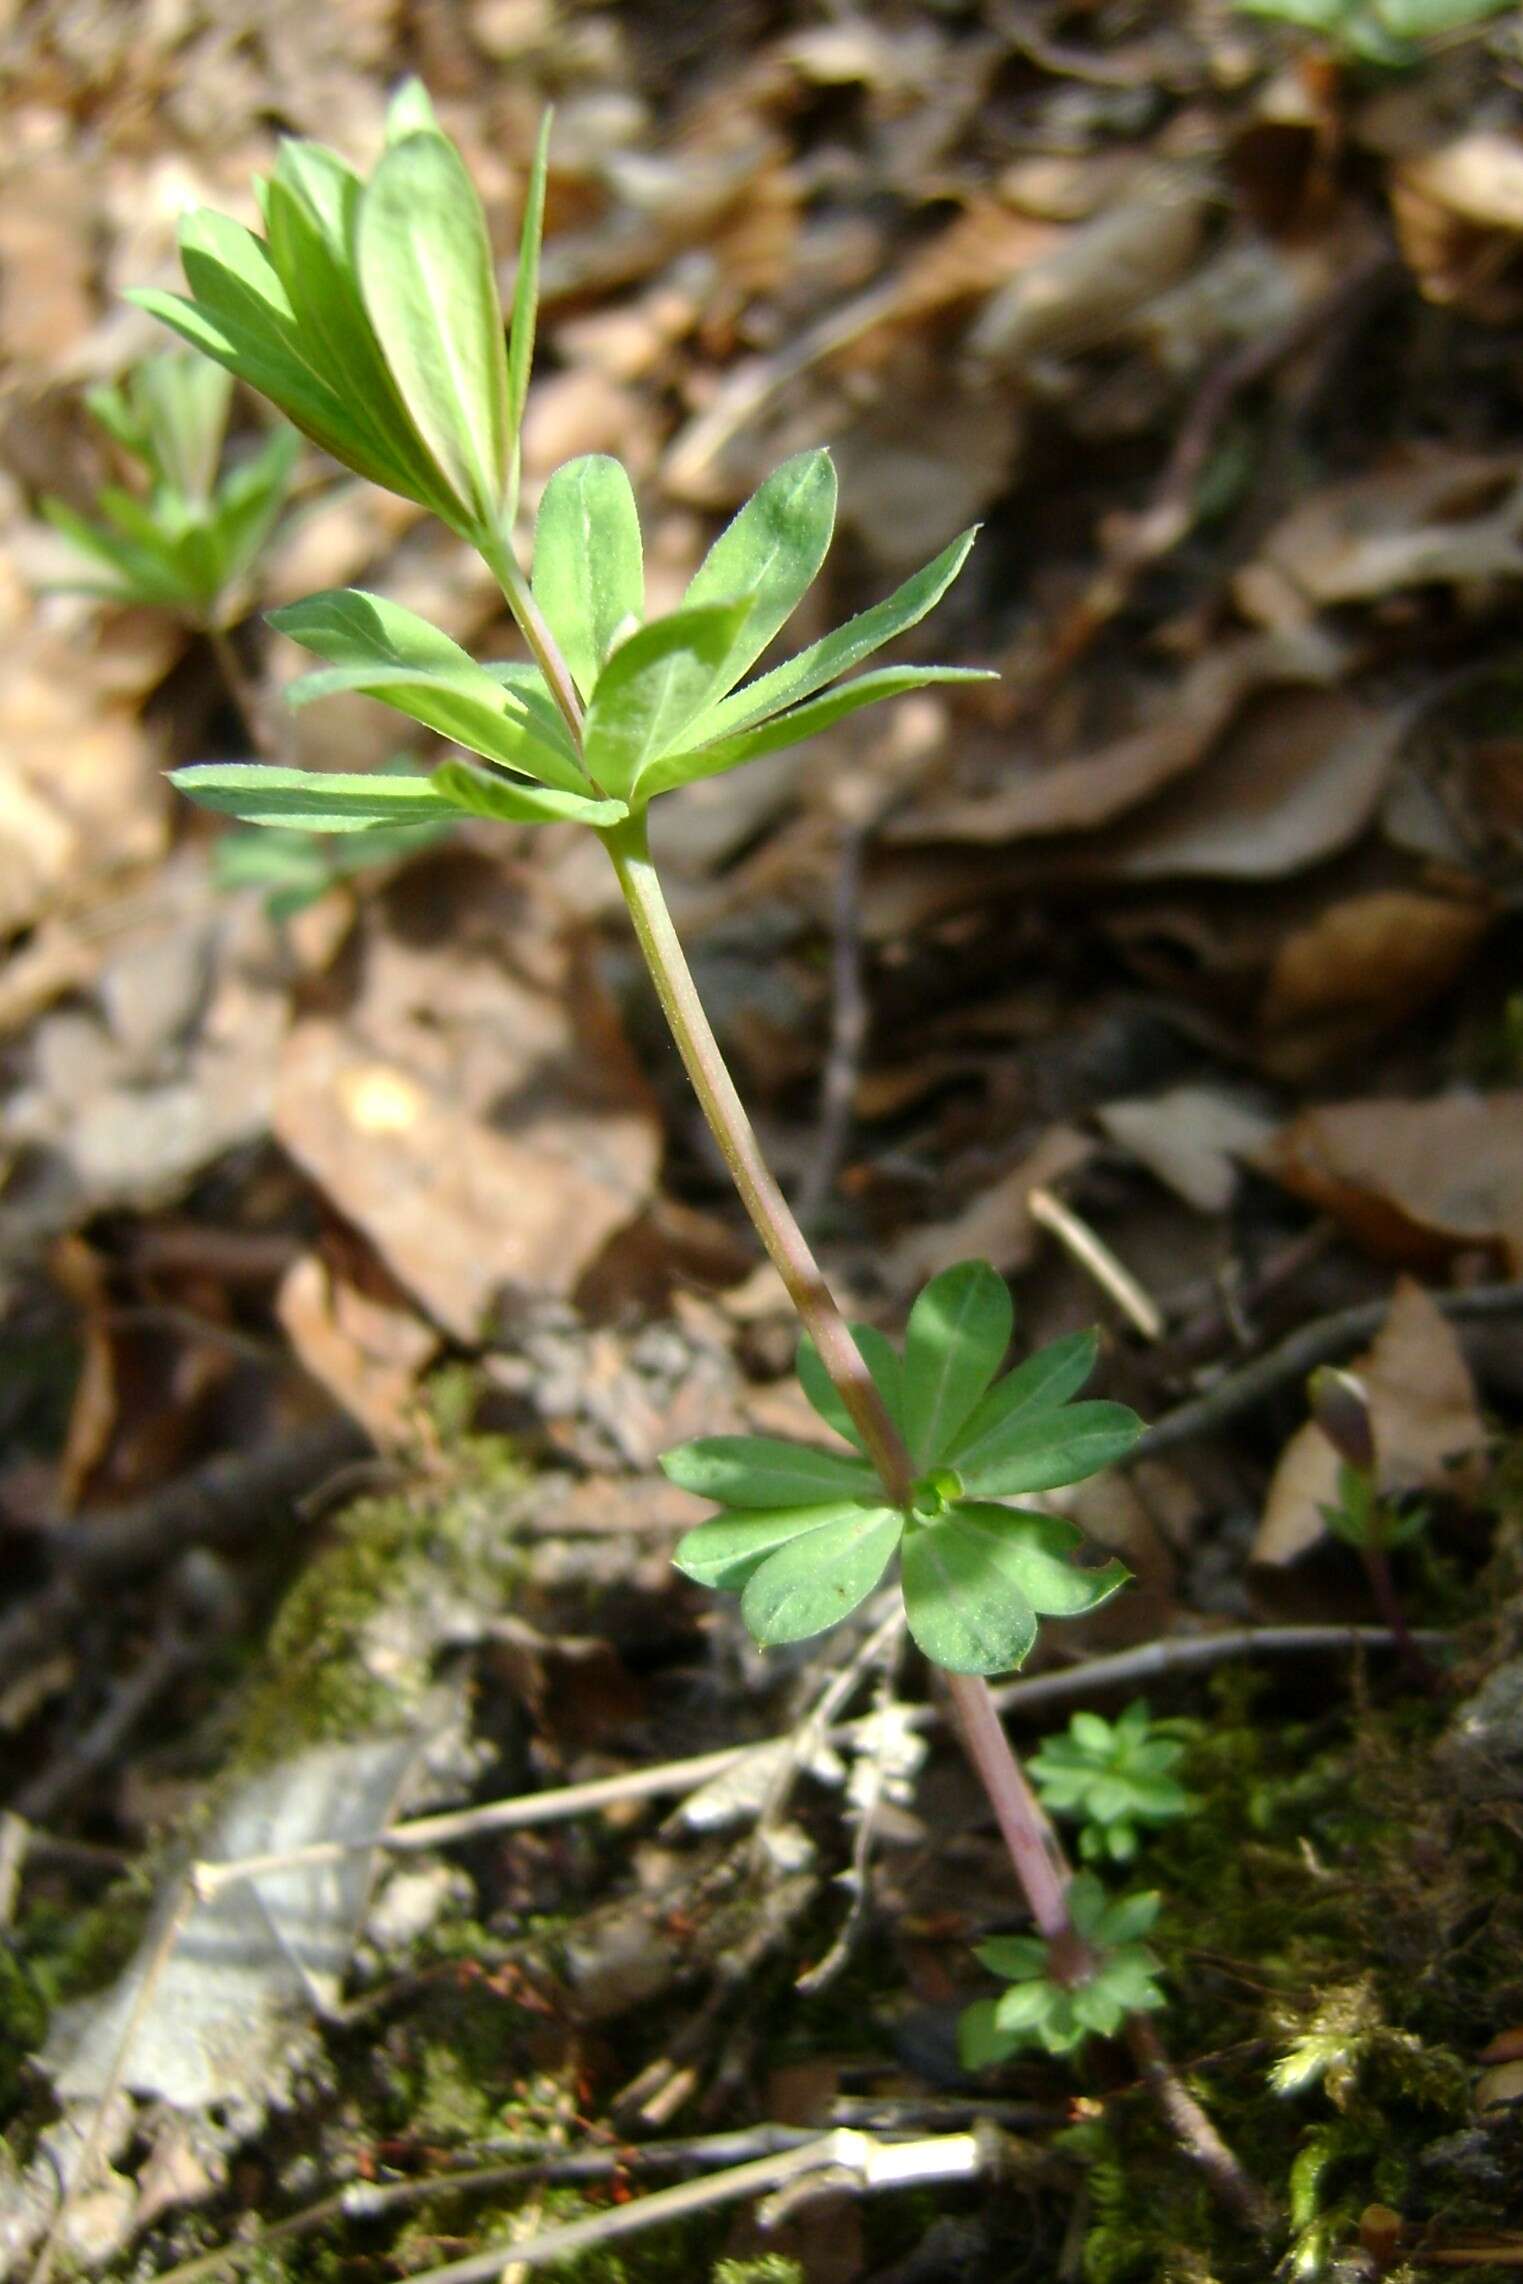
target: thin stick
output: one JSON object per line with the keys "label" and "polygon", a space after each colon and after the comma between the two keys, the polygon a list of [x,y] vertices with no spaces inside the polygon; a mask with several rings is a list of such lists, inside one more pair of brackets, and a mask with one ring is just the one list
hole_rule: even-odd
{"label": "thin stick", "polygon": [[1038,1184],[1027,1193],[1026,1206],[1032,1220],[1048,1230],[1123,1312],[1146,1340],[1159,1341],[1165,1329],[1163,1315],[1150,1295],[1104,1240],[1048,1187]]}
{"label": "thin stick", "polygon": [[1126,2040],[1145,2081],[1183,2148],[1202,2172],[1219,2202],[1249,2228],[1264,2233],[1274,2225],[1275,2215],[1271,2201],[1251,2179],[1171,2064],[1149,2016],[1135,2013],[1126,2019]]}
{"label": "thin stick", "polygon": [[[1304,1327],[1249,1364],[1224,1378],[1204,1394],[1179,1405],[1143,1433],[1120,1464],[1129,1464],[1208,1433],[1258,1406],[1287,1383],[1303,1379],[1315,1366],[1370,1340],[1384,1325],[1390,1306],[1385,1300],[1341,1310]],[[1442,1313],[1453,1321],[1466,1321],[1523,1312],[1523,1282],[1484,1286],[1432,1296]]]}

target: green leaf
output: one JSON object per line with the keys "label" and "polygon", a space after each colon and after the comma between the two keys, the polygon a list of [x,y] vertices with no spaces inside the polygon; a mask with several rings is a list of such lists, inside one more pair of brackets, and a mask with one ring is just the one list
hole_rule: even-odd
{"label": "green leaf", "polygon": [[537,514],[532,589],[583,698],[589,698],[615,637],[628,621],[644,617],[644,579],[640,526],[632,487],[623,466],[608,456],[588,455],[563,465],[549,478]]}
{"label": "green leaf", "polygon": [[805,742],[861,708],[932,683],[975,681],[996,678],[984,670],[928,667],[879,669],[752,729],[674,754],[652,767],[642,781],[642,791],[650,798],[681,785],[726,772],[770,752]]}
{"label": "green leaf", "polygon": [[727,691],[752,664],[790,616],[817,575],[829,546],[835,518],[837,482],[828,452],[822,449],[799,453],[772,473],[714,542],[682,598],[684,609],[743,601],[747,604],[717,675],[718,689]]}
{"label": "green leaf", "polygon": [[532,824],[571,820],[600,830],[615,825],[628,813],[626,804],[506,779],[463,760],[446,760],[433,771],[431,782],[458,810],[497,821]]}
{"label": "green leaf", "polygon": [[946,1454],[947,1462],[960,1468],[965,1458],[975,1462],[985,1455],[985,1443],[997,1450],[999,1437],[1033,1415],[1050,1413],[1069,1400],[1092,1374],[1098,1351],[1098,1336],[1092,1331],[1067,1336],[1038,1350],[996,1384],[973,1411]]}
{"label": "green leaf", "polygon": [[1021,1981],[1045,1978],[1048,1962],[1047,1945],[1039,1938],[1034,1936],[993,1937],[975,1947],[975,1957],[992,1972],[1009,1981]]}
{"label": "green leaf", "polygon": [[806,1638],[823,1631],[850,1613],[876,1586],[899,1543],[904,1521],[896,1510],[860,1508],[799,1535],[762,1563],[746,1583],[741,1598],[741,1613],[754,1639],[765,1647]]}
{"label": "green leaf", "polygon": [[1127,1407],[1107,1402],[1081,1402],[1022,1418],[961,1451],[953,1463],[967,1492],[980,1496],[1007,1496],[1051,1489],[1083,1480],[1124,1456],[1141,1432],[1141,1421]]}
{"label": "green leaf", "polygon": [[311,832],[351,832],[381,825],[417,824],[458,815],[455,805],[440,795],[430,778],[418,776],[321,773],[249,763],[195,764],[169,773],[176,787],[201,805],[258,825],[295,826]]}
{"label": "green leaf", "polygon": [[507,358],[507,394],[510,458],[508,495],[504,512],[504,528],[509,527],[516,512],[520,461],[520,437],[534,349],[538,300],[540,253],[543,231],[552,113],[548,108],[543,116],[527,186],[510,319]]}
{"label": "green leaf", "polygon": [[728,1436],[702,1439],[678,1446],[662,1455],[660,1463],[669,1479],[681,1488],[729,1507],[772,1509],[811,1505],[833,1499],[872,1497],[879,1489],[875,1471],[862,1460],[769,1437]]}
{"label": "green leaf", "polygon": [[337,690],[360,690],[477,753],[585,799],[592,791],[561,731],[552,743],[543,712],[532,712],[510,683],[478,666],[463,649],[425,619],[389,599],[351,588],[323,592],[270,613],[270,623],[331,664],[329,672],[306,675],[287,691],[288,702],[298,707]]}
{"label": "green leaf", "polygon": [[637,629],[611,654],[596,683],[585,722],[585,754],[588,773],[608,794],[627,797],[636,791],[642,770],[671,750],[714,689],[716,676],[745,610],[744,604],[678,611]]}
{"label": "green leaf", "polygon": [[1099,1566],[1081,1567],[1067,1559],[1085,1543],[1078,1527],[1060,1516],[990,1504],[968,1503],[957,1506],[947,1518],[932,1527],[939,1530],[953,1523],[968,1536],[985,1542],[985,1559],[1016,1583],[1039,1616],[1066,1617],[1080,1616],[1099,1606],[1129,1581],[1131,1573],[1114,1557]]}
{"label": "green leaf", "polygon": [[924,1288],[912,1307],[906,1332],[904,1378],[905,1431],[912,1459],[918,1469],[940,1463],[988,1387],[1009,1346],[1014,1312],[1006,1283],[986,1262],[964,1262],[941,1273]]}
{"label": "green leaf", "polygon": [[354,253],[366,311],[405,408],[458,506],[476,526],[495,531],[505,500],[509,474],[508,382],[503,330],[487,228],[475,187],[456,149],[440,134],[421,131],[389,146],[360,197]]}
{"label": "green leaf", "polygon": [[698,1583],[722,1591],[739,1591],[762,1563],[798,1537],[861,1514],[860,1502],[834,1500],[812,1507],[796,1507],[774,1512],[751,1511],[722,1515],[689,1531],[679,1542],[672,1559],[675,1567]]}
{"label": "green leaf", "polygon": [[948,1672],[998,1674],[1021,1666],[1038,1636],[1036,1616],[1019,1580],[1002,1562],[1002,1544],[985,1530],[965,1525],[959,1509],[931,1526],[912,1526],[906,1533],[902,1559],[903,1588],[909,1631],[925,1655]]}
{"label": "green leaf", "polygon": [[994,2019],[998,2028],[1007,2034],[1020,2034],[1038,2031],[1055,2009],[1060,1995],[1045,1979],[1019,1982],[999,1996],[994,2006]]}
{"label": "green leaf", "polygon": [[713,705],[701,723],[701,736],[707,741],[742,730],[785,708],[794,705],[850,670],[877,649],[920,621],[935,605],[959,573],[977,533],[971,528],[881,603],[865,611],[785,663]]}
{"label": "green leaf", "polygon": [[415,134],[440,132],[437,116],[423,80],[410,75],[398,88],[387,107],[385,132],[388,144],[399,142]]}
{"label": "green leaf", "polygon": [[65,503],[50,496],[41,501],[42,514],[81,557],[80,572],[57,579],[57,588],[92,594],[114,601],[139,601],[167,609],[182,609],[194,598],[188,597],[182,580],[158,550],[151,553],[120,535],[86,521]]}
{"label": "green leaf", "polygon": [[[828,1374],[810,1335],[801,1336],[796,1359],[796,1372],[808,1401],[826,1424],[862,1451],[867,1447]],[[893,1423],[902,1430],[903,1371],[899,1357],[884,1333],[870,1325],[853,1324],[849,1331]]]}
{"label": "green leaf", "polygon": [[1108,1903],[1095,1931],[1101,1941],[1110,1946],[1132,1945],[1138,1942],[1150,1932],[1156,1923],[1161,1909],[1161,1898],[1157,1890],[1135,1893]]}
{"label": "green leaf", "polygon": [[999,2030],[995,2021],[996,2000],[984,1999],[973,2003],[962,2012],[958,2021],[958,2055],[961,2066],[969,2072],[977,2072],[1004,2062],[1016,2049],[1016,2042]]}

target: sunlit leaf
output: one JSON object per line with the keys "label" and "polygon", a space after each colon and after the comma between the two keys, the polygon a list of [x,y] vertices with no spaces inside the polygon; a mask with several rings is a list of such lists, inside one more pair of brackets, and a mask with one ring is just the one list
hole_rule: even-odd
{"label": "sunlit leaf", "polygon": [[[811,1338],[805,1333],[799,1343],[795,1368],[805,1395],[823,1421],[860,1449],[866,1449],[860,1434],[826,1369]],[[852,1338],[892,1422],[902,1431],[902,1366],[899,1356],[885,1335],[872,1325],[855,1324],[850,1327]]]}
{"label": "sunlit leaf", "polygon": [[613,653],[598,678],[584,725],[587,773],[610,795],[629,796],[646,764],[671,750],[710,695],[745,605],[678,611],[635,630]]}
{"label": "sunlit leaf", "polygon": [[601,830],[618,823],[628,813],[626,804],[558,789],[512,781],[462,760],[447,760],[434,770],[431,781],[459,810],[498,821],[530,823],[573,821]]}
{"label": "sunlit leaf", "polygon": [[681,1539],[673,1557],[674,1566],[699,1583],[723,1591],[738,1591],[763,1562],[798,1538],[807,1537],[833,1524],[858,1520],[864,1512],[858,1502],[833,1500],[814,1507],[794,1507],[772,1512],[754,1510],[720,1516],[691,1530]]}
{"label": "sunlit leaf", "polygon": [[727,1506],[760,1509],[805,1506],[835,1498],[870,1497],[879,1489],[875,1472],[865,1461],[769,1437],[730,1436],[699,1439],[662,1454],[661,1464],[669,1479],[688,1491]]}
{"label": "sunlit leaf", "polygon": [[1141,1421],[1125,1406],[1108,1402],[1084,1402],[1018,1416],[949,1460],[971,1495],[999,1497],[1046,1490],[1081,1481],[1125,1456],[1141,1432]]}
{"label": "sunlit leaf", "polygon": [[644,614],[644,582],[641,533],[633,490],[623,466],[606,455],[588,455],[563,465],[550,478],[543,492],[535,529],[532,590],[584,700],[589,697],[616,635],[629,620],[640,621]]}
{"label": "sunlit leaf", "polygon": [[939,1274],[921,1291],[911,1310],[906,1333],[904,1373],[904,1411],[906,1436],[915,1466],[928,1467],[942,1460],[1003,1362],[1013,1327],[1013,1309],[1007,1284],[986,1262],[961,1263]]}
{"label": "sunlit leaf", "polygon": [[848,1516],[835,1519],[793,1539],[759,1566],[745,1585],[741,1599],[742,1616],[754,1639],[764,1647],[807,1638],[823,1631],[849,1614],[876,1587],[900,1540],[904,1520],[896,1510],[857,1508]]}
{"label": "sunlit leaf", "polygon": [[423,823],[458,816],[457,807],[438,792],[431,778],[419,776],[321,773],[249,763],[195,764],[170,773],[173,784],[199,804],[256,825],[295,826],[311,832],[353,832],[373,827]]}
{"label": "sunlit leaf", "polygon": [[682,599],[685,608],[744,601],[748,607],[739,622],[717,677],[719,690],[729,689],[758,657],[793,612],[818,573],[827,552],[834,523],[837,485],[829,453],[821,449],[798,454],[771,473],[713,543]]}

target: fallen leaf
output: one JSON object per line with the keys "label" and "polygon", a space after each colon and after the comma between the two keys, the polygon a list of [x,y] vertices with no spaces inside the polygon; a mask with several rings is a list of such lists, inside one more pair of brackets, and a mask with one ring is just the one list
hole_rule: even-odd
{"label": "fallen leaf", "polygon": [[1094,1142],[1071,1127],[1060,1124],[1049,1129],[1030,1153],[952,1219],[913,1229],[895,1245],[884,1267],[899,1290],[912,1293],[944,1269],[969,1259],[986,1259],[1006,1275],[1029,1264],[1040,1241],[1040,1232],[1028,1209],[1031,1190],[1058,1182],[1093,1156]]}
{"label": "fallen leaf", "polygon": [[1479,1250],[1494,1255],[1513,1276],[1523,1271],[1523,1091],[1484,1094],[1458,1093],[1421,1101],[1378,1099],[1318,1107],[1288,1124],[1265,1146],[1257,1161],[1275,1180],[1340,1221],[1369,1252],[1417,1267],[1440,1263],[1457,1252]]}
{"label": "fallen leaf", "polygon": [[[1399,1280],[1384,1325],[1370,1349],[1352,1367],[1367,1391],[1374,1434],[1379,1489],[1389,1497],[1421,1491],[1451,1492],[1468,1481],[1460,1465],[1481,1449],[1486,1434],[1470,1372],[1457,1336],[1430,1295],[1409,1278]],[[1289,1441],[1276,1469],[1252,1549],[1252,1560],[1277,1567],[1293,1562],[1328,1535],[1320,1507],[1337,1503],[1339,1459],[1330,1440],[1316,1424],[1308,1421]]]}
{"label": "fallen leaf", "polygon": [[1238,1091],[1207,1085],[1182,1085],[1150,1097],[1108,1103],[1095,1114],[1102,1129],[1179,1196],[1203,1214],[1221,1213],[1228,1208],[1239,1178],[1238,1158],[1263,1143],[1276,1124],[1260,1104]]}
{"label": "fallen leaf", "polygon": [[279,1073],[273,1122],[278,1139],[347,1219],[363,1230],[391,1272],[440,1325],[461,1340],[473,1341],[512,1294],[568,1296],[607,1241],[645,1209],[661,1155],[659,1125],[589,954],[562,937],[546,900],[463,851],[452,851],[403,875],[367,914],[356,998],[343,1016],[313,1016],[293,1031]]}
{"label": "fallen leaf", "polygon": [[380,1450],[416,1447],[420,1433],[418,1383],[441,1346],[436,1331],[419,1317],[391,1278],[352,1232],[335,1232],[322,1248],[301,1254],[284,1274],[276,1296],[276,1314],[302,1364],[363,1427]]}
{"label": "fallen leaf", "polygon": [[1286,1078],[1307,1076],[1423,1008],[1456,980],[1491,924],[1492,912],[1485,901],[1391,889],[1342,898],[1283,941],[1275,956],[1257,1016],[1273,1071]]}

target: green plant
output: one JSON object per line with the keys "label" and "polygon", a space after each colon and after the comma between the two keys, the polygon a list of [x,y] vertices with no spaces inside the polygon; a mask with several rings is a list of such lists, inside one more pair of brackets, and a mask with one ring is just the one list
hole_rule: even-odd
{"label": "green plant", "polygon": [[1234,0],[1239,12],[1270,18],[1319,35],[1352,61],[1397,68],[1413,65],[1422,59],[1424,42],[1471,30],[1506,8],[1510,0]]}
{"label": "green plant", "polygon": [[1324,1365],[1313,1373],[1307,1385],[1312,1418],[1339,1457],[1335,1502],[1318,1507],[1328,1530],[1358,1551],[1374,1598],[1410,1673],[1428,1687],[1436,1680],[1431,1666],[1410,1632],[1389,1562],[1390,1551],[1411,1541],[1425,1529],[1429,1520],[1427,1508],[1390,1499],[1380,1492],[1374,1422],[1368,1394],[1363,1382],[1352,1372]]}
{"label": "green plant", "polygon": [[[1026,1657],[1042,1613],[1086,1610],[1121,1583],[1120,1565],[1085,1571],[1067,1562],[1076,1534],[1060,1520],[1001,1501],[1079,1478],[1125,1451],[1139,1423],[1119,1405],[1069,1404],[1094,1362],[1089,1337],[1060,1341],[993,1386],[1011,1331],[1009,1292],[987,1264],[966,1264],[932,1281],[912,1310],[903,1363],[877,1334],[849,1329],[759,1147],[707,1019],[648,852],[647,809],[660,794],[817,735],[857,709],[928,683],[981,678],[963,668],[896,665],[841,679],[925,616],[958,574],[975,536],[967,531],[886,600],[747,682],[820,570],[833,530],[837,484],[826,452],[802,452],[771,475],[714,542],[675,611],[647,617],[639,520],[629,478],[614,460],[590,455],[556,470],[543,490],[527,578],[513,546],[520,427],[533,344],[547,136],[531,171],[506,347],[484,219],[468,175],[415,85],[393,103],[385,152],[366,181],[316,145],[287,144],[262,196],[265,238],[203,213],[181,229],[188,296],[137,297],[211,357],[272,397],[293,422],[352,469],[428,506],[478,551],[497,578],[531,661],[480,663],[426,621],[383,597],[350,589],[313,596],[272,616],[324,663],[290,693],[298,705],[339,690],[363,690],[466,750],[427,774],[345,775],[238,763],[195,765],[175,777],[195,800],[256,825],[358,834],[467,816],[584,823],[606,848],[673,1039],[747,1211],[803,1323],[803,1384],[843,1448],[710,1438],[668,1456],[670,1472],[726,1509],[682,1542],[686,1570],[741,1591],[743,1615],[763,1642],[799,1639],[850,1613],[900,1549],[909,1624],[946,1681],[1054,1975],[1069,1988],[1092,1983],[1126,1947],[1097,1916],[1098,1954],[1075,1921],[1090,1891],[1074,1882],[1005,1736],[984,1677]],[[1088,2009],[1114,2028],[1115,2006]]]}
{"label": "green plant", "polygon": [[1066,1735],[1048,1740],[1027,1762],[1044,1806],[1052,1812],[1081,1821],[1080,1853],[1088,1861],[1130,1862],[1136,1856],[1142,1828],[1162,1826],[1187,1814],[1195,1803],[1171,1773],[1186,1751],[1177,1723],[1153,1722],[1146,1701],[1136,1700],[1113,1723],[1088,1710],[1073,1714]]}
{"label": "green plant", "polygon": [[120,386],[93,388],[85,400],[98,423],[139,472],[140,489],[104,486],[96,498],[100,522],[92,523],[54,497],[43,500],[43,512],[79,558],[79,570],[58,583],[116,601],[165,608],[204,628],[221,627],[235,614],[249,573],[284,504],[300,447],[297,435],[282,424],[254,452],[224,470],[222,464],[233,385],[232,376],[201,357],[171,351],[141,363]]}
{"label": "green plant", "polygon": [[1036,2047],[1057,2055],[1074,2052],[1092,2033],[1112,2037],[1129,2017],[1158,2008],[1165,2002],[1156,1980],[1158,1962],[1142,1941],[1157,1919],[1161,1899],[1150,1891],[1112,1901],[1094,1873],[1080,1872],[1070,1886],[1070,1905],[1074,1928],[1084,1946],[1084,1957],[1063,1971],[1054,1964],[1049,1947],[1031,1936],[996,1937],[977,1947],[978,1960],[1011,1986],[1000,1997],[976,2002],[960,2017],[960,2056],[970,2069],[1001,2062],[1021,2051]]}

